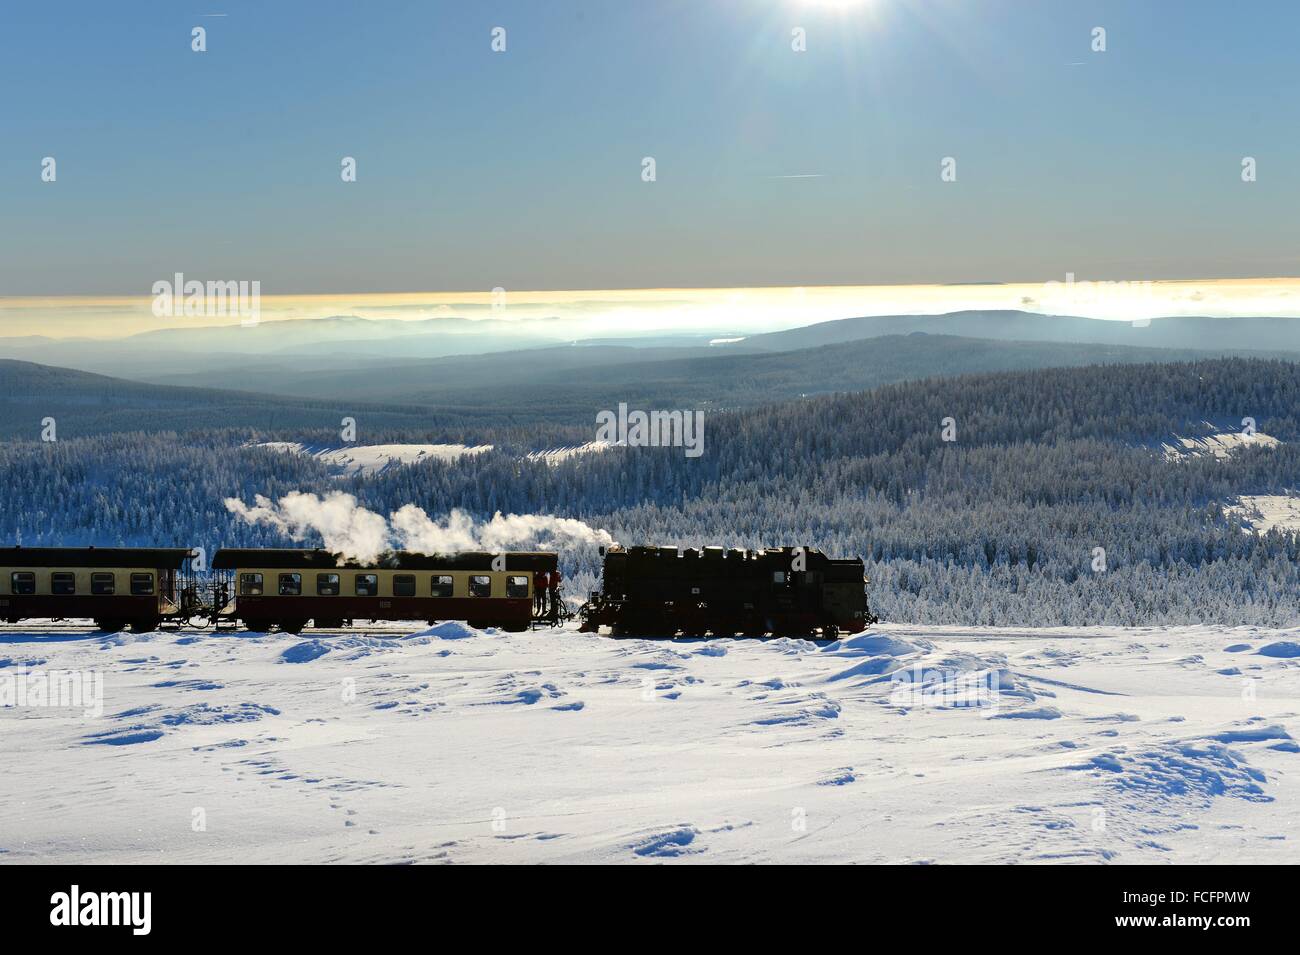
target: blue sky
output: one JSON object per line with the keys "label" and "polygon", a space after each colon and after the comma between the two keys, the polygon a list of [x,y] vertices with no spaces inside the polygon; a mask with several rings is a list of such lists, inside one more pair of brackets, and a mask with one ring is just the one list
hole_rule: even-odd
{"label": "blue sky", "polygon": [[[143,294],[162,276],[259,279],[266,294],[519,288],[546,289],[1027,281],[1077,276],[1140,279],[1296,275],[1300,252],[1299,4],[1119,0],[867,0],[840,8],[823,0],[715,0],[491,2],[58,2],[7,4],[0,13],[0,86],[4,91],[0,186],[0,294]],[[1259,182],[1241,183],[1241,157],[1257,157]],[[358,182],[340,181],[341,157],[357,157]],[[205,26],[209,52],[191,52],[190,29]],[[39,181],[43,156],[58,160],[58,182]],[[957,158],[957,182],[940,182],[941,157]],[[507,53],[490,51],[490,29],[507,28]],[[658,181],[641,182],[641,157],[656,157]],[[1107,52],[1090,51],[1092,27],[1107,29]],[[790,30],[807,30],[807,53],[792,52]]]}

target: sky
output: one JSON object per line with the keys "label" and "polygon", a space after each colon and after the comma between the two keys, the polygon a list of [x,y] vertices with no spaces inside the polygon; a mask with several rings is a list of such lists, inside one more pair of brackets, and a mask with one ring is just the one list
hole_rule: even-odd
{"label": "sky", "polygon": [[[1239,5],[1195,0],[719,0],[339,3],[145,0],[124,4],[54,1],[0,6],[0,88],[5,91],[0,173],[0,296],[146,296],[159,278],[259,280],[264,296],[468,291],[934,285],[954,283],[1238,278],[1300,275],[1300,72],[1294,50],[1300,6],[1290,0]],[[191,50],[192,27],[206,28],[207,52]],[[341,181],[341,160],[356,158],[357,182]],[[1256,159],[1257,182],[1242,182],[1242,157]],[[943,157],[956,159],[956,181],[940,181]],[[506,52],[493,52],[491,30],[506,28]],[[45,156],[56,159],[56,182],[40,179]],[[1094,27],[1105,28],[1106,51],[1092,51]],[[643,181],[643,158],[655,158],[655,182]],[[795,28],[805,31],[806,51],[793,50]]]}

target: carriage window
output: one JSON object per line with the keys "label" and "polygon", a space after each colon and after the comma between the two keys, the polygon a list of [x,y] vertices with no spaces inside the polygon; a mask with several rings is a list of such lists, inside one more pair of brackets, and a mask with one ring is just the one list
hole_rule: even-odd
{"label": "carriage window", "polygon": [[111,573],[92,573],[91,578],[91,591],[92,595],[113,595],[115,592],[115,576]]}
{"label": "carriage window", "polygon": [[469,592],[471,597],[491,597],[491,577],[484,575],[474,575],[469,578]]}
{"label": "carriage window", "polygon": [[396,597],[411,597],[415,596],[416,590],[415,575],[396,575],[393,579],[393,595]]}
{"label": "carriage window", "polygon": [[298,573],[283,573],[279,575],[278,592],[280,596],[301,595],[302,591],[302,576]]}
{"label": "carriage window", "polygon": [[56,572],[51,575],[51,593],[55,595],[72,595],[76,593],[75,582],[75,577],[73,573],[65,572]]}
{"label": "carriage window", "polygon": [[340,590],[340,576],[337,574],[317,574],[317,591],[318,595],[327,596],[335,596],[339,594]]}
{"label": "carriage window", "polygon": [[356,596],[378,596],[378,588],[377,575],[371,574],[359,574],[355,576],[355,590]]}
{"label": "carriage window", "polygon": [[787,581],[787,573],[783,571],[773,572],[773,583],[778,584],[785,584]]}
{"label": "carriage window", "polygon": [[259,596],[263,594],[263,575],[258,573],[240,573],[240,595],[255,595]]}
{"label": "carriage window", "polygon": [[434,575],[431,581],[431,593],[433,597],[453,597],[453,578],[449,575]]}
{"label": "carriage window", "polygon": [[154,575],[149,573],[132,573],[130,579],[130,591],[132,595],[141,596],[148,596],[154,594]]}
{"label": "carriage window", "polygon": [[510,576],[507,578],[506,593],[506,597],[519,598],[528,596],[528,578],[525,576]]}
{"label": "carriage window", "polygon": [[13,572],[11,575],[11,592],[16,595],[28,595],[35,594],[35,574],[31,572]]}

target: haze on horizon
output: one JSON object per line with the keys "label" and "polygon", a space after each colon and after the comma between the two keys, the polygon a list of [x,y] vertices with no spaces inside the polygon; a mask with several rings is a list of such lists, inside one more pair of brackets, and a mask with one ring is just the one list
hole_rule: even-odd
{"label": "haze on horizon", "polygon": [[[536,333],[578,339],[654,334],[751,334],[846,318],[877,315],[939,314],[969,310],[1005,310],[1128,321],[1171,316],[1243,317],[1260,316],[1300,318],[1300,279],[1261,279],[1138,283],[1098,281],[1078,277],[1034,284],[993,283],[908,286],[540,291],[446,292],[262,297],[257,323],[315,319],[351,318],[366,322],[462,319],[483,324],[481,331],[506,334],[529,325]],[[59,339],[114,339],[165,329],[188,330],[241,324],[239,316],[155,316],[149,297],[0,297],[0,342],[32,336]]]}

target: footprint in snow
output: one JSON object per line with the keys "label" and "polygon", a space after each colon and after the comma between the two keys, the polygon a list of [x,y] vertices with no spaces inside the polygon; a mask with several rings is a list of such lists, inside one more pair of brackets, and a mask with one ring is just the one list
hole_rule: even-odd
{"label": "footprint in snow", "polygon": [[1300,643],[1288,641],[1279,641],[1262,647],[1257,651],[1257,655],[1286,659],[1300,657]]}
{"label": "footprint in snow", "polygon": [[817,785],[826,786],[841,786],[850,784],[856,781],[856,776],[851,767],[845,767],[835,771],[832,775],[818,781]]}
{"label": "footprint in snow", "polygon": [[134,745],[154,741],[159,739],[165,734],[160,730],[144,727],[134,727],[123,730],[113,730],[100,733],[92,734],[83,740],[83,745],[108,745],[115,746]]}
{"label": "footprint in snow", "polygon": [[694,845],[696,838],[700,833],[696,827],[684,824],[675,828],[648,835],[628,846],[636,856],[647,857],[670,858],[703,852],[703,848]]}
{"label": "footprint in snow", "polygon": [[1014,710],[1008,712],[991,714],[990,719],[1023,719],[1046,720],[1057,719],[1061,717],[1061,712],[1054,707],[1044,706],[1034,708]]}
{"label": "footprint in snow", "polygon": [[299,643],[283,651],[281,655],[281,662],[288,663],[305,663],[317,659],[330,651],[330,647],[322,641],[316,640],[311,640]]}

